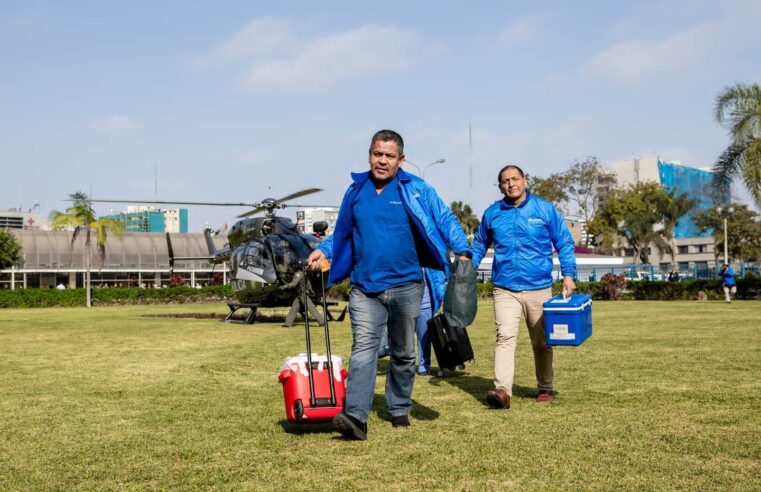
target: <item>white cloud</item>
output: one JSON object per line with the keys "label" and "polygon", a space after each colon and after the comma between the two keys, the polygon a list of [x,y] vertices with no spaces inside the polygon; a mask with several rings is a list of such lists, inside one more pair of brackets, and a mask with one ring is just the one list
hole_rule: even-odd
{"label": "white cloud", "polygon": [[388,75],[397,70],[405,68],[411,63],[411,52],[415,36],[413,32],[392,27],[384,27],[371,25],[313,40],[307,44],[288,60],[260,63],[255,63],[246,75],[245,85],[250,88],[259,89],[289,89],[310,90],[322,88],[336,82],[364,75],[375,74]]}
{"label": "white cloud", "polygon": [[243,28],[224,41],[209,55],[200,58],[201,63],[210,65],[227,63],[259,54],[278,52],[292,48],[295,43],[289,22],[271,17],[252,20]]}
{"label": "white cloud", "polygon": [[497,37],[497,42],[505,44],[518,44],[527,42],[534,38],[538,32],[541,17],[537,15],[531,15],[522,18],[503,28]]}
{"label": "white cloud", "polygon": [[118,137],[126,135],[134,131],[137,125],[131,118],[121,115],[114,115],[94,121],[94,127],[100,132],[109,137]]}
{"label": "white cloud", "polygon": [[615,44],[593,57],[585,66],[583,71],[590,75],[602,77],[625,83],[632,83],[682,70],[700,63],[708,54],[719,33],[718,27],[714,24],[704,24],[657,41],[628,41]]}

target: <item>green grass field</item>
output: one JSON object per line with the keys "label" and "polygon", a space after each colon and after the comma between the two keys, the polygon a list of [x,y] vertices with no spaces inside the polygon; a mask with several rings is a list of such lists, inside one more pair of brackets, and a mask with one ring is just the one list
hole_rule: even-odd
{"label": "green grass field", "polygon": [[[10,490],[41,489],[268,489],[272,490],[359,489],[409,490],[588,489],[761,489],[761,302],[599,302],[594,305],[594,336],[581,347],[555,349],[557,403],[543,407],[534,403],[533,361],[526,329],[520,332],[514,407],[507,411],[489,410],[483,400],[491,385],[494,331],[491,302],[481,303],[477,322],[469,329],[478,361],[463,372],[443,378],[416,378],[411,429],[392,429],[382,392],[386,362],[382,360],[367,442],[344,442],[326,426],[300,428],[287,424],[277,372],[284,357],[304,351],[302,328],[282,329],[279,323],[225,324],[212,320],[144,316],[159,314],[224,312],[224,305],[190,305],[18,310],[0,310],[0,488]],[[351,338],[348,322],[332,324],[334,353],[348,356]]]}

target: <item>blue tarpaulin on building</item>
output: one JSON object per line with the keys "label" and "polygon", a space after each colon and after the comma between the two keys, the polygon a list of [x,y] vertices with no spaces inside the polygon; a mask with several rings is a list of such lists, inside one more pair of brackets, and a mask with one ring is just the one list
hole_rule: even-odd
{"label": "blue tarpaulin on building", "polygon": [[[693,210],[701,210],[710,208],[714,206],[709,191],[713,189],[711,172],[658,160],[658,167],[660,182],[668,192],[673,191],[677,194],[685,194],[696,202]],[[675,237],[679,239],[693,237],[706,237],[711,235],[712,231],[707,231],[700,234],[693,221],[694,214],[690,212],[678,221],[675,231]]]}

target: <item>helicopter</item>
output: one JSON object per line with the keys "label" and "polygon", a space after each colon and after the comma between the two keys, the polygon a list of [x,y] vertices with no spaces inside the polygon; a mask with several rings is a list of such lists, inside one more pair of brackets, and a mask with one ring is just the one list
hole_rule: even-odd
{"label": "helicopter", "polygon": [[[213,264],[229,262],[231,283],[237,303],[228,304],[230,310],[225,321],[237,321],[233,315],[240,308],[250,308],[249,315],[245,319],[245,323],[252,323],[258,307],[291,307],[291,312],[302,307],[300,303],[302,289],[306,288],[312,306],[306,306],[321,325],[322,318],[313,307],[322,298],[324,285],[327,281],[327,267],[317,274],[307,274],[305,266],[307,257],[321,241],[329,224],[323,221],[313,223],[313,234],[305,234],[288,218],[275,215],[275,210],[290,207],[312,207],[316,205],[292,205],[284,202],[322,191],[318,188],[308,188],[277,199],[269,198],[253,203],[230,203],[174,201],[100,200],[91,200],[92,202],[222,206],[240,206],[253,207],[250,211],[237,216],[238,219],[228,231],[228,244],[218,249],[212,239],[212,230],[208,226],[204,231],[205,240],[210,255],[201,257],[175,257],[168,232],[166,236],[171,271],[176,260],[206,260]],[[286,324],[294,322],[290,312]],[[251,217],[262,212],[264,217]],[[337,319],[342,321],[346,310]]]}

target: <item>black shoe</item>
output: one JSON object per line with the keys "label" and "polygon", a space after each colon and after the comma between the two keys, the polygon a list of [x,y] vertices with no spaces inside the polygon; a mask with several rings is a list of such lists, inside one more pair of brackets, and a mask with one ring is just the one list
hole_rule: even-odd
{"label": "black shoe", "polygon": [[334,429],[340,433],[345,439],[352,440],[367,440],[367,425],[352,416],[345,413],[340,413],[334,417],[332,422]]}
{"label": "black shoe", "polygon": [[392,427],[396,428],[399,427],[409,427],[410,425],[408,415],[404,415],[396,416],[392,416],[391,419]]}

